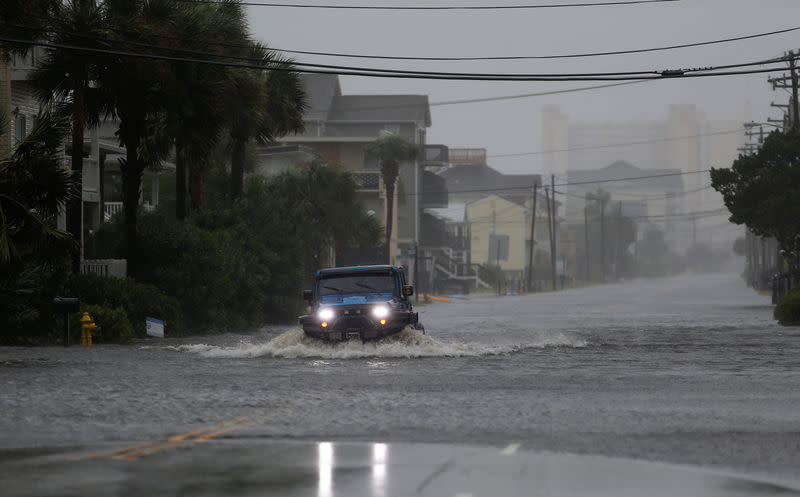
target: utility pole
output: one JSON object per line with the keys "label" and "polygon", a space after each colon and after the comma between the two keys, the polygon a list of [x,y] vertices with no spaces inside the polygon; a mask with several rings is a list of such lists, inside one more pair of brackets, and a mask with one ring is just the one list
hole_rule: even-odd
{"label": "utility pole", "polygon": [[545,187],[545,198],[547,207],[548,221],[548,229],[550,240],[551,262],[551,270],[552,274],[553,290],[556,290],[555,264],[554,243],[554,238],[552,218],[553,217],[552,206],[548,187]]}
{"label": "utility pole", "polygon": [[557,215],[555,199],[554,178],[554,174],[551,174],[551,189],[552,197],[551,195],[552,209],[552,224],[553,226],[552,231],[553,235],[551,240],[552,248],[551,254],[552,264],[552,273],[553,289],[557,291],[556,271],[557,235],[558,237],[557,227]]}
{"label": "utility pole", "polygon": [[588,225],[588,207],[585,202],[584,209],[584,226],[585,248],[585,281],[588,283],[590,276],[590,265],[589,248]]}
{"label": "utility pole", "polygon": [[789,50],[788,54],[791,73],[792,95],[792,115],[790,116],[792,129],[796,132],[800,127],[800,114],[798,110],[798,76],[796,68],[795,53]]}
{"label": "utility pole", "polygon": [[498,270],[497,275],[497,294],[501,296],[501,283],[500,278],[501,280],[502,271],[500,268],[500,239],[498,238],[496,242],[496,262]]}
{"label": "utility pole", "polygon": [[528,292],[532,291],[532,279],[535,243],[535,222],[536,214],[537,196],[538,184],[534,181],[533,191],[530,238],[530,244],[528,268],[527,281],[527,288]]}
{"label": "utility pole", "polygon": [[619,275],[620,247],[621,249],[620,235],[622,215],[621,214],[622,210],[621,201],[618,201],[617,217],[615,225],[615,237],[613,255],[613,264],[612,266],[614,274],[614,278],[617,279]]}
{"label": "utility pole", "polygon": [[601,194],[601,199],[600,197],[601,205],[600,217],[601,223],[601,240],[602,282],[605,283],[606,281],[606,267],[605,244],[605,215],[604,217],[606,200],[605,196]]}

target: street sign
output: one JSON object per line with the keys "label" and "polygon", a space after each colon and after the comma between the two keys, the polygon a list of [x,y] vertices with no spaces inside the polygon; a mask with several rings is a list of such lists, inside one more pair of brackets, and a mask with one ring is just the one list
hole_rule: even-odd
{"label": "street sign", "polygon": [[164,338],[164,334],[165,322],[151,317],[146,317],[146,334],[149,336]]}

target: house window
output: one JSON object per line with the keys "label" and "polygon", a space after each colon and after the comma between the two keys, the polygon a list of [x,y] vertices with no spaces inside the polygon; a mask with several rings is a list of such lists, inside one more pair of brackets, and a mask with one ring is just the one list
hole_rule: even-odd
{"label": "house window", "polygon": [[14,118],[15,128],[15,136],[16,142],[20,142],[24,140],[27,134],[26,123],[26,116],[20,113],[16,113]]}
{"label": "house window", "polygon": [[491,234],[489,240],[489,262],[500,260],[508,260],[509,250],[509,235],[503,235]]}
{"label": "house window", "polygon": [[400,126],[397,124],[385,124],[383,127],[383,131],[386,133],[394,135],[398,135],[400,132]]}

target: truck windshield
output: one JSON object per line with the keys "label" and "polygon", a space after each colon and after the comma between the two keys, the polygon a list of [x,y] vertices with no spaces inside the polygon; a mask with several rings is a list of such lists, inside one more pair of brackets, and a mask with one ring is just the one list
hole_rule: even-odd
{"label": "truck windshield", "polygon": [[342,294],[365,293],[394,293],[396,289],[394,276],[390,274],[354,274],[333,275],[327,276],[319,281],[318,295],[322,296]]}

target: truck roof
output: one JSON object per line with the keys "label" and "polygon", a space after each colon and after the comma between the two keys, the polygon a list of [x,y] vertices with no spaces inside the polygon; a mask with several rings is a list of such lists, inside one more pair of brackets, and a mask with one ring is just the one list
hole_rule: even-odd
{"label": "truck roof", "polygon": [[318,270],[316,274],[317,278],[333,274],[340,273],[367,272],[390,272],[388,271],[396,272],[401,270],[398,266],[388,265],[368,265],[366,266],[351,266],[328,268]]}

